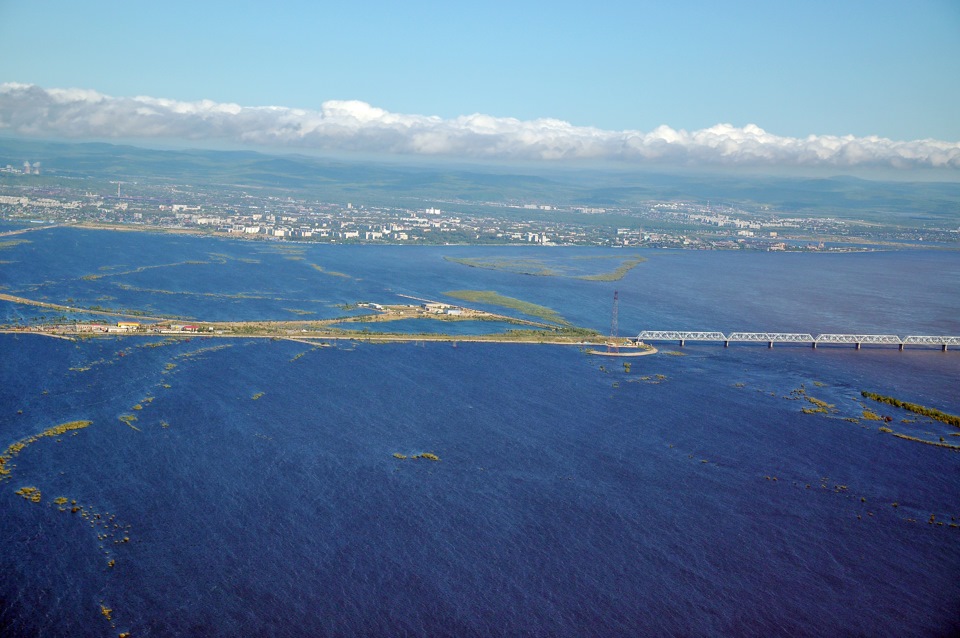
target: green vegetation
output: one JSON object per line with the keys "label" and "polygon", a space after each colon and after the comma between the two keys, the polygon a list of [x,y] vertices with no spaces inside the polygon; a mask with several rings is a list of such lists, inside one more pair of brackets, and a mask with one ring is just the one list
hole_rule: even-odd
{"label": "green vegetation", "polygon": [[261,398],[266,393],[262,392],[258,392],[254,394],[251,397],[252,400],[257,400]]}
{"label": "green vegetation", "polygon": [[222,345],[206,346],[192,351],[179,354],[174,358],[178,359],[189,359],[205,355],[209,353],[214,352],[232,347],[232,344],[220,344]]}
{"label": "green vegetation", "polygon": [[800,410],[806,414],[825,414],[838,412],[834,404],[830,404],[814,397],[807,395],[805,386],[802,383],[801,386],[791,391],[790,396],[793,400],[804,399],[815,407],[805,407]]}
{"label": "green vegetation", "polygon": [[470,267],[511,272],[517,274],[536,276],[556,276],[560,274],[548,268],[541,260],[528,258],[507,259],[503,258],[459,258],[444,256],[445,260]]}
{"label": "green vegetation", "polygon": [[38,434],[20,440],[10,445],[0,456],[0,480],[9,477],[13,466],[10,461],[24,449],[29,445],[44,437],[57,437],[69,431],[77,430],[85,428],[92,424],[92,421],[88,421],[79,420],[64,423],[50,428]]}
{"label": "green vegetation", "polygon": [[392,456],[398,460],[413,459],[424,459],[434,461],[440,461],[440,458],[436,455],[429,452],[425,452],[408,456],[399,452],[395,452]]}
{"label": "green vegetation", "polygon": [[[563,268],[559,270],[550,267],[540,259],[528,258],[504,258],[500,257],[482,258],[461,258],[445,256],[445,260],[470,267],[502,271],[531,276],[558,276],[565,277],[569,276],[569,269]],[[646,258],[635,255],[625,260],[614,271],[589,275],[578,275],[573,278],[589,281],[617,281],[621,279],[633,268],[646,260]],[[602,255],[598,256],[580,256],[575,259],[623,259],[621,255],[613,256]]]}
{"label": "green vegetation", "polygon": [[15,493],[21,496],[25,499],[34,503],[41,503],[41,492],[38,488],[30,486],[25,486],[16,491]]}
{"label": "green vegetation", "polygon": [[802,408],[802,412],[809,414],[814,413],[823,413],[836,412],[834,405],[810,396],[805,396],[804,398],[815,407],[811,408]]}
{"label": "green vegetation", "polygon": [[562,325],[568,325],[567,321],[555,311],[549,308],[514,298],[501,295],[495,291],[465,290],[455,290],[443,293],[444,295],[473,303],[483,303],[515,310],[524,314]]}
{"label": "green vegetation", "polygon": [[933,446],[945,448],[957,451],[960,451],[960,445],[946,444],[948,443],[931,441],[895,432],[890,432],[894,436],[903,439],[922,443]]}
{"label": "green vegetation", "polygon": [[607,281],[605,282],[617,281],[623,278],[628,272],[641,263],[645,262],[647,258],[641,257],[636,257],[622,263],[615,271],[593,275],[578,276],[578,279],[590,281]]}
{"label": "green vegetation", "polygon": [[204,265],[212,263],[224,263],[222,262],[214,262],[194,260],[185,260],[185,261],[166,264],[162,264],[142,266],[126,271],[108,272],[103,272],[99,274],[91,274],[85,275],[80,278],[87,281],[98,280],[107,277],[142,273],[149,270],[188,265]]}
{"label": "green vegetation", "polygon": [[960,427],[960,416],[948,414],[935,409],[919,405],[902,401],[892,397],[877,394],[872,392],[862,391],[861,395],[866,398],[872,399],[878,402],[887,404],[913,412],[956,427]]}
{"label": "green vegetation", "polygon": [[0,250],[9,248],[14,247],[21,244],[27,243],[31,243],[30,240],[22,239],[15,239],[11,240],[0,241]]}
{"label": "green vegetation", "polygon": [[292,362],[296,361],[303,357],[304,356],[309,352],[313,350],[316,350],[318,348],[310,348],[312,349],[301,352],[297,354],[292,358],[289,360]]}
{"label": "green vegetation", "polygon": [[340,272],[327,270],[321,266],[317,265],[318,264],[309,263],[310,266],[317,271],[322,273],[326,275],[344,278],[353,279],[350,275]]}

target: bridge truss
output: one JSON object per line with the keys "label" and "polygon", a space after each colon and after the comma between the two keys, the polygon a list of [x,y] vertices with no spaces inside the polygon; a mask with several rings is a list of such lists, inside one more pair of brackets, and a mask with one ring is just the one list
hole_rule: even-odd
{"label": "bridge truss", "polygon": [[901,351],[907,345],[940,346],[945,352],[949,346],[960,346],[960,336],[945,336],[941,335],[931,336],[917,335],[902,337],[890,334],[858,334],[836,333],[822,334],[815,337],[808,333],[738,332],[733,332],[728,335],[715,331],[682,331],[644,330],[637,335],[637,342],[652,341],[677,341],[682,347],[687,341],[698,342],[722,342],[726,347],[732,342],[750,342],[767,343],[770,348],[776,343],[795,343],[810,344],[815,348],[821,344],[846,344],[853,345],[858,349],[863,345],[897,345]]}

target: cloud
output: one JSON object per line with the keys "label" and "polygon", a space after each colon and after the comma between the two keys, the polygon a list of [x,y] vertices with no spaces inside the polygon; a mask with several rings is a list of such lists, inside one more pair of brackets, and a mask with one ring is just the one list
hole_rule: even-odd
{"label": "cloud", "polygon": [[664,125],[649,131],[612,131],[578,126],[556,119],[521,120],[477,114],[448,119],[432,116],[393,113],[359,101],[326,101],[318,111],[273,106],[253,107],[209,101],[185,102],[153,97],[114,97],[83,89],[46,89],[31,84],[0,83],[0,127],[22,135],[87,139],[165,138],[287,148],[505,160],[598,160],[640,165],[660,164],[702,166],[960,168],[960,143],[933,140],[895,141],[879,137],[829,136],[781,137],[752,124],[739,128],[726,123],[695,131],[677,130]]}

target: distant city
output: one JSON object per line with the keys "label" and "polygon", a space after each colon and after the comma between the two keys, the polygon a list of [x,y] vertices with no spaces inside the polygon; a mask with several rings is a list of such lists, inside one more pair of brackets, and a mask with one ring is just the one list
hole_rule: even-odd
{"label": "distant city", "polygon": [[30,175],[40,175],[40,162],[31,163],[30,161],[24,161],[21,167],[16,167],[10,164],[8,164],[0,169],[0,173],[6,173]]}
{"label": "distant city", "polygon": [[354,202],[323,201],[303,193],[277,194],[281,189],[203,183],[199,185],[175,184],[168,178],[145,178],[130,182],[51,177],[47,171],[41,176],[40,163],[25,159],[20,167],[9,164],[0,171],[0,220],[52,224],[102,224],[268,240],[334,243],[404,244],[509,244],[550,246],[569,245],[775,251],[851,251],[904,243],[956,243],[960,238],[957,227],[915,228],[855,219],[813,216],[770,206],[659,199],[604,207],[545,201],[470,201],[438,197],[421,206],[387,206],[364,202],[362,189]]}

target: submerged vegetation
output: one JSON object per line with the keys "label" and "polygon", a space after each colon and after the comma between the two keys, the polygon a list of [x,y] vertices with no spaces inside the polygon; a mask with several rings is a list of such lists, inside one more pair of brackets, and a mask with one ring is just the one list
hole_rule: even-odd
{"label": "submerged vegetation", "polygon": [[647,258],[641,257],[636,257],[624,262],[618,267],[614,271],[592,275],[577,276],[578,279],[590,281],[602,281],[609,282],[621,280],[628,272],[641,263],[645,262]]}
{"label": "submerged vegetation", "polygon": [[325,275],[343,278],[352,279],[351,275],[341,272],[328,270],[317,264],[309,263],[310,266],[315,270]]}
{"label": "submerged vegetation", "polygon": [[519,274],[535,276],[559,276],[557,272],[548,268],[540,259],[526,258],[461,258],[445,256],[445,260],[470,267],[483,269],[498,270]]}
{"label": "submerged vegetation", "polygon": [[40,503],[42,495],[40,490],[38,488],[31,486],[25,486],[16,491],[15,493],[21,496],[25,499],[34,503]]}
{"label": "submerged vegetation", "polygon": [[82,275],[81,279],[85,281],[95,281],[103,278],[142,273],[151,270],[191,265],[205,265],[213,263],[225,263],[222,261],[183,260],[184,261],[165,264],[147,265],[124,271],[108,272],[103,272],[95,274]]}
{"label": "submerged vegetation", "polygon": [[809,408],[806,407],[801,409],[802,412],[807,414],[818,413],[827,413],[836,412],[835,405],[826,402],[811,396],[806,396],[805,399],[815,407]]}
{"label": "submerged vegetation", "polygon": [[861,395],[865,398],[867,398],[912,412],[956,427],[960,427],[960,416],[953,415],[945,413],[939,410],[899,400],[895,398],[865,391],[861,391]]}
{"label": "submerged vegetation", "polygon": [[38,434],[20,440],[10,445],[0,456],[0,481],[10,476],[12,470],[14,466],[11,462],[13,458],[26,448],[26,447],[44,437],[55,437],[60,436],[69,431],[77,430],[85,428],[92,424],[92,421],[79,420],[64,423],[50,428]]}
{"label": "submerged vegetation", "polygon": [[440,458],[436,454],[429,452],[423,452],[418,454],[414,454],[409,456],[398,452],[394,452],[392,456],[398,460],[413,459],[423,459],[433,461],[440,461]]}
{"label": "submerged vegetation", "polygon": [[548,265],[544,260],[535,258],[509,258],[501,257],[479,258],[463,258],[444,256],[444,260],[475,268],[503,271],[518,274],[533,276],[558,277],[568,277],[588,281],[599,281],[608,282],[620,280],[631,270],[639,264],[644,262],[647,258],[637,255],[625,257],[621,255],[589,255],[577,257],[578,260],[593,260],[616,259],[623,260],[619,266],[612,271],[586,275],[575,275],[573,269],[557,264]]}
{"label": "submerged vegetation", "polygon": [[922,443],[933,446],[945,448],[957,451],[960,451],[960,445],[955,445],[942,442],[932,441],[900,433],[894,432],[888,428],[881,428],[881,430],[885,430],[898,438]]}
{"label": "submerged vegetation", "polygon": [[800,409],[805,414],[834,414],[838,412],[835,405],[808,395],[806,391],[805,385],[801,384],[801,386],[791,391],[788,398],[795,400],[802,399],[809,403],[814,407],[806,407]]}

